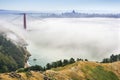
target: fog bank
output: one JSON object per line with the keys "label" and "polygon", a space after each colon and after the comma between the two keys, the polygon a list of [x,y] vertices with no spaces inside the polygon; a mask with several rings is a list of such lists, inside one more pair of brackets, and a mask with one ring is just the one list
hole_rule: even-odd
{"label": "fog bank", "polygon": [[[11,16],[8,15],[8,17],[6,16],[5,15],[3,19],[4,20],[0,20],[0,32],[5,30],[12,31],[14,35],[15,34],[19,35],[20,38],[28,43],[28,49],[32,55],[29,60],[30,64],[39,64],[44,65],[48,62],[54,61],[61,59],[73,57],[76,58],[81,58],[85,59],[86,58],[90,60],[99,60],[99,61],[105,57],[107,57],[113,53],[118,55],[120,46],[119,44],[120,42],[119,38],[120,36],[120,19],[106,18],[54,18],[36,19],[29,17],[27,17],[27,30],[24,30],[22,24],[22,17],[20,17],[17,19],[10,22],[9,22],[11,19],[11,17],[17,17],[13,15]],[[12,34],[12,38],[21,42],[21,40],[20,39],[16,39]],[[33,61],[34,58],[38,59],[36,60],[38,61]],[[3,17],[4,16],[0,16],[1,17]]]}

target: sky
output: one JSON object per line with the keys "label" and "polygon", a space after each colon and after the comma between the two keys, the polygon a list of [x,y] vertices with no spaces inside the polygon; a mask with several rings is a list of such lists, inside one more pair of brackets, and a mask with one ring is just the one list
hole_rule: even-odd
{"label": "sky", "polygon": [[72,9],[77,10],[98,10],[113,11],[120,11],[120,0],[0,0],[0,9],[15,10],[20,10],[27,11],[25,10],[30,11],[28,10],[37,11],[48,11],[63,10],[74,10]]}

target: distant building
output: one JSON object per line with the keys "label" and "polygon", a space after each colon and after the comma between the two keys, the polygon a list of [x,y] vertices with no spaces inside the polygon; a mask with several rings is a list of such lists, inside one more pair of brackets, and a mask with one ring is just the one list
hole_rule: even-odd
{"label": "distant building", "polygon": [[72,12],[74,15],[76,13],[74,9]]}

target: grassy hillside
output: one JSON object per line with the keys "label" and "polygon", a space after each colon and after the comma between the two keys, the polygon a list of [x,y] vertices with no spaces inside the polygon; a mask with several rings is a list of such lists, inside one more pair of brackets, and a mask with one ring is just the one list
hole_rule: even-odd
{"label": "grassy hillside", "polygon": [[[120,73],[119,73],[120,71],[119,66],[120,68],[120,62],[114,63],[109,64],[111,63],[103,64],[103,63],[87,62],[76,62],[78,63],[74,63],[74,64],[63,67],[61,67],[54,69],[53,70],[59,74],[65,75],[68,76],[69,79],[76,80],[119,80],[120,78]],[[48,76],[50,75],[49,71],[47,72]],[[57,76],[54,77],[58,80],[62,80],[61,79],[57,79]],[[119,72],[117,72],[118,70]]]}
{"label": "grassy hillside", "polygon": [[15,73],[8,73],[0,74],[0,79],[5,80],[120,80],[120,62],[108,63],[102,63],[90,62],[84,61],[80,61],[63,67],[60,67],[45,71],[46,72],[42,72],[36,71],[38,72],[29,71],[31,72]]}

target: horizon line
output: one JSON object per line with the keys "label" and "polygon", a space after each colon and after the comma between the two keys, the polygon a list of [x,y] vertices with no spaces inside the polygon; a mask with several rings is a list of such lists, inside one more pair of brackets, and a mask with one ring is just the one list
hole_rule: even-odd
{"label": "horizon line", "polygon": [[82,13],[104,13],[102,14],[107,13],[120,13],[120,11],[118,10],[84,10],[80,9],[82,10],[78,9],[80,10],[74,9],[69,10],[71,9],[68,10],[24,10],[10,9],[0,9],[0,11],[15,11],[26,12],[30,12],[43,13],[43,12],[46,13],[58,13],[71,12],[74,10],[75,12]]}

